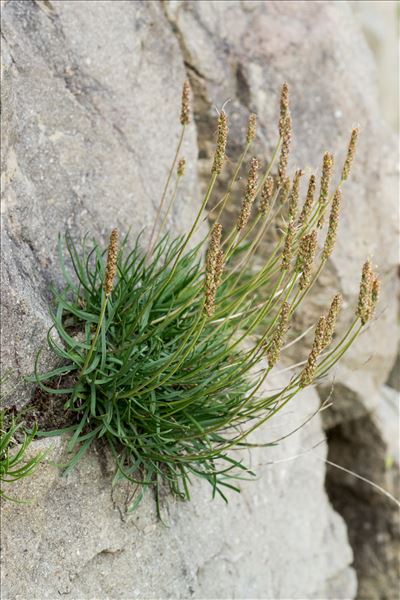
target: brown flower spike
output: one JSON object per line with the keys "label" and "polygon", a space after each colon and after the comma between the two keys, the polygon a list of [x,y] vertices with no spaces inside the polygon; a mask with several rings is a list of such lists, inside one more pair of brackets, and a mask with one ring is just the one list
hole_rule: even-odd
{"label": "brown flower spike", "polygon": [[279,317],[279,320],[273,336],[270,348],[267,354],[268,363],[269,367],[275,366],[278,361],[287,332],[289,327],[289,323],[290,311],[291,307],[289,303],[285,302],[282,306]]}
{"label": "brown flower spike", "polygon": [[249,170],[246,190],[240,213],[236,225],[237,231],[241,231],[247,224],[250,217],[253,204],[256,196],[259,164],[258,158],[252,157]]}
{"label": "brown flower spike", "polygon": [[362,325],[365,325],[370,318],[372,313],[372,300],[373,278],[373,274],[371,262],[368,259],[363,266],[358,300],[358,304],[356,312],[356,316],[360,318]]}
{"label": "brown flower spike", "polygon": [[181,113],[180,120],[181,124],[185,126],[189,124],[190,120],[190,110],[189,106],[190,102],[190,85],[188,80],[185,80],[182,91]]}
{"label": "brown flower spike", "polygon": [[111,234],[109,243],[108,248],[106,268],[104,284],[105,293],[107,297],[111,294],[113,288],[113,284],[116,273],[117,267],[118,246],[119,234],[118,229],[113,229]]}
{"label": "brown flower spike", "polygon": [[310,218],[314,201],[314,197],[316,186],[316,180],[315,175],[311,175],[309,181],[308,189],[307,194],[299,219],[299,225],[303,225],[307,223]]}
{"label": "brown flower spike", "polygon": [[323,252],[323,259],[327,259],[332,253],[336,241],[337,231],[339,221],[339,217],[341,204],[341,198],[342,196],[340,188],[335,193],[332,204],[329,220],[329,225],[325,242]]}
{"label": "brown flower spike", "polygon": [[215,223],[212,228],[209,246],[207,251],[206,262],[205,289],[205,299],[204,310],[208,316],[213,316],[215,309],[215,298],[218,285],[222,273],[223,263],[223,255],[220,250],[222,231],[222,227],[220,223]]}
{"label": "brown flower spike", "polygon": [[342,179],[343,181],[347,180],[354,157],[356,149],[357,141],[359,132],[358,128],[354,128],[351,133],[351,135],[346,158],[343,168],[342,173]]}
{"label": "brown flower spike", "polygon": [[300,181],[304,173],[302,169],[296,171],[295,175],[294,175],[292,188],[289,197],[289,220],[295,219],[297,215],[299,195],[299,191]]}
{"label": "brown flower spike", "polygon": [[249,144],[253,142],[255,138],[256,134],[257,115],[255,113],[251,113],[248,120],[247,134],[246,137],[247,144]]}
{"label": "brown flower spike", "polygon": [[268,176],[263,186],[261,193],[261,199],[259,208],[259,212],[265,215],[269,211],[271,199],[274,191],[274,180],[272,176]]}
{"label": "brown flower spike", "polygon": [[332,341],[336,325],[337,317],[342,305],[343,300],[341,294],[336,294],[333,299],[330,308],[326,317],[326,327],[324,336],[323,341],[323,348],[327,347]]}
{"label": "brown flower spike", "polygon": [[319,229],[323,227],[325,215],[324,214],[328,202],[329,194],[329,189],[332,173],[334,159],[332,154],[325,152],[323,159],[323,167],[322,171],[320,187],[319,204],[320,215],[319,220],[317,225]]}
{"label": "brown flower spike", "polygon": [[179,160],[177,168],[177,174],[179,177],[183,177],[185,173],[186,162],[183,158]]}
{"label": "brown flower spike", "polygon": [[216,148],[214,158],[212,169],[212,173],[217,175],[220,174],[225,158],[228,130],[227,117],[225,112],[221,111],[218,118],[218,128]]}
{"label": "brown flower spike", "polygon": [[323,343],[326,327],[326,319],[323,315],[318,321],[315,332],[315,335],[311,351],[308,357],[306,365],[300,375],[300,387],[304,387],[311,384],[314,380],[316,372],[318,358],[323,348]]}
{"label": "brown flower spike", "polygon": [[286,176],[286,171],[288,163],[292,133],[292,123],[289,108],[289,92],[287,83],[284,83],[282,87],[280,101],[279,133],[282,143],[278,167],[278,185],[282,185],[283,182]]}
{"label": "brown flower spike", "polygon": [[311,233],[306,235],[301,238],[298,257],[297,260],[297,269],[303,272],[299,280],[299,288],[302,290],[306,289],[310,284],[312,278],[314,261],[317,248],[317,233],[315,229]]}

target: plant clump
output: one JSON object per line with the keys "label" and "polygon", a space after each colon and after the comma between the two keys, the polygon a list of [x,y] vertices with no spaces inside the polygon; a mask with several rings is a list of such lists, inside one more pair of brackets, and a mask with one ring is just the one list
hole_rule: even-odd
{"label": "plant clump", "polygon": [[[334,248],[338,226],[342,184],[348,176],[355,151],[356,136],[353,132],[341,180],[332,193],[333,155],[325,153],[318,201],[314,204],[316,178],[312,174],[303,207],[298,217],[302,169],[298,169],[291,180],[287,175],[292,129],[287,83],[282,87],[278,141],[270,161],[250,158],[242,205],[230,231],[223,231],[219,218],[238,183],[240,173],[256,135],[256,115],[250,114],[245,146],[234,173],[217,205],[219,211],[209,236],[193,246],[194,235],[215,191],[215,185],[224,167],[228,137],[228,115],[222,110],[218,117],[216,147],[210,171],[210,181],[190,231],[182,237],[170,236],[163,228],[176,200],[186,161],[179,158],[186,126],[190,123],[190,86],[184,83],[181,112],[182,131],[147,246],[143,234],[133,241],[113,230],[107,250],[86,238],[79,248],[68,233],[60,248],[61,266],[65,281],[64,289],[54,291],[56,307],[53,317],[60,343],[49,332],[48,344],[61,361],[57,368],[41,374],[36,363],[35,381],[45,393],[65,397],[65,410],[75,414],[75,423],[51,433],[69,432],[70,470],[97,439],[105,442],[114,456],[116,468],[115,482],[126,479],[139,487],[138,500],[147,486],[156,489],[158,499],[161,486],[167,484],[174,495],[189,500],[191,480],[198,477],[207,481],[215,493],[226,499],[225,489],[239,490],[237,481],[253,474],[243,461],[230,451],[248,446],[247,435],[268,421],[304,388],[324,376],[335,365],[372,315],[379,291],[379,282],[369,262],[364,265],[358,305],[354,320],[341,339],[335,339],[335,326],[342,298],[336,294],[327,313],[318,319],[313,342],[300,368],[295,368],[285,387],[269,391],[266,386],[268,376],[281,358],[293,316],[309,292]],[[251,262],[272,223],[281,218],[281,235],[269,255],[259,268]],[[329,229],[323,240],[322,225],[330,205]],[[73,278],[65,265],[64,246],[74,270]]]}

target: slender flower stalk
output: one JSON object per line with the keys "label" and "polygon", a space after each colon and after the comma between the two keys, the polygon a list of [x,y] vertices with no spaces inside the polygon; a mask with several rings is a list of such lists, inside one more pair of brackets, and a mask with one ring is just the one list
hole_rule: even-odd
{"label": "slender flower stalk", "polygon": [[251,160],[248,176],[247,185],[245,194],[240,213],[237,221],[236,228],[238,232],[244,229],[247,224],[250,217],[253,204],[256,196],[258,175],[259,163],[257,158],[253,157]]}
{"label": "slender flower stalk", "polygon": [[326,327],[323,340],[323,348],[326,348],[332,341],[335,330],[336,325],[337,317],[342,305],[343,300],[341,294],[336,294],[333,299],[330,307],[326,317]]}
{"label": "slender flower stalk", "polygon": [[279,320],[277,325],[267,354],[268,364],[270,368],[275,366],[279,359],[282,348],[285,341],[286,335],[289,328],[290,306],[289,302],[284,302],[282,306],[280,311]]}
{"label": "slender flower stalk", "polygon": [[161,219],[162,210],[165,202],[171,179],[174,172],[176,163],[182,146],[186,127],[190,121],[190,85],[187,79],[184,81],[182,92],[180,121],[182,126],[172,165],[169,170],[158,207],[149,239],[147,254],[147,261],[149,260],[152,254],[154,246],[157,240],[157,236],[159,235],[159,230],[157,233],[157,228]]}
{"label": "slender flower stalk", "polygon": [[334,159],[332,154],[325,152],[323,159],[323,164],[320,187],[319,201],[319,210],[320,214],[317,226],[322,229],[324,222],[324,213],[328,202],[330,182],[331,181],[333,165]]}
{"label": "slender flower stalk", "polygon": [[295,234],[295,226],[293,221],[291,221],[288,226],[285,238],[284,246],[282,254],[281,270],[283,271],[289,269],[291,261],[293,254],[293,245]]}
{"label": "slender flower stalk", "polygon": [[111,233],[108,248],[105,275],[103,284],[105,293],[101,303],[100,312],[95,332],[88,352],[85,359],[83,366],[80,371],[80,376],[81,378],[88,367],[100,334],[104,319],[108,301],[113,289],[114,281],[117,269],[118,246],[119,240],[119,233],[117,229],[113,229]]}
{"label": "slender flower stalk", "polygon": [[300,379],[299,384],[301,388],[309,385],[314,381],[317,365],[318,358],[323,348],[323,343],[326,327],[326,319],[323,315],[318,321],[315,332],[315,335],[311,351],[308,357],[306,365],[300,375]]}
{"label": "slender flower stalk", "polygon": [[212,168],[212,174],[220,175],[222,168],[224,163],[226,154],[226,148],[228,132],[228,125],[226,113],[222,110],[218,118],[218,127],[216,148]]}
{"label": "slender flower stalk", "polygon": [[332,253],[335,245],[339,220],[340,209],[341,205],[342,194],[340,188],[336,190],[332,203],[332,206],[329,219],[329,225],[325,242],[323,252],[323,259],[327,259]]}
{"label": "slender flower stalk", "polygon": [[311,175],[309,181],[308,189],[307,194],[299,219],[299,224],[300,226],[304,225],[308,222],[310,218],[312,213],[312,209],[314,201],[314,197],[316,186],[316,180],[315,175]]}
{"label": "slender flower stalk", "polygon": [[358,128],[354,128],[351,133],[351,135],[348,147],[346,159],[343,167],[342,174],[342,181],[347,180],[349,176],[351,167],[354,157],[356,149],[358,136],[359,132]]}

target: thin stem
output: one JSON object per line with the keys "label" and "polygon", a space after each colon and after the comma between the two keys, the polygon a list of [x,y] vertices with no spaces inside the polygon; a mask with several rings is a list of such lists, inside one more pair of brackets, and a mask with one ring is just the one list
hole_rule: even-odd
{"label": "thin stem", "polygon": [[169,171],[162,195],[153,226],[148,246],[147,253],[149,257],[151,256],[154,246],[157,243],[158,235],[155,239],[153,244],[154,235],[160,219],[162,207],[163,207],[170,182],[181,148],[183,141],[185,130],[185,125],[183,125],[181,131],[177,147],[173,161]]}

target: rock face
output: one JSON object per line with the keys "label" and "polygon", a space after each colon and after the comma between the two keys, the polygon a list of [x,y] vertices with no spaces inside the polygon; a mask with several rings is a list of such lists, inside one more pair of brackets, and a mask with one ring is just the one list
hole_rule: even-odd
{"label": "rock face", "polygon": [[[67,478],[60,478],[53,465],[43,465],[33,477],[13,487],[13,493],[34,500],[29,507],[9,503],[3,506],[2,552],[2,593],[4,599],[53,599],[60,595],[80,600],[92,598],[132,599],[137,598],[315,598],[334,599],[355,597],[356,576],[350,567],[352,552],[346,541],[344,520],[330,508],[324,488],[324,460],[326,449],[321,433],[320,421],[317,416],[306,426],[274,448],[257,450],[250,459],[259,479],[242,483],[242,494],[229,494],[229,505],[211,498],[211,490],[201,484],[194,484],[191,503],[174,503],[166,499],[163,510],[169,529],[156,519],[154,498],[149,494],[127,522],[124,516],[124,500],[131,491],[117,488],[111,495],[111,473],[106,456],[90,453]],[[256,438],[259,442],[273,441],[299,425],[319,406],[316,393],[306,392],[278,416],[272,427],[259,432]],[[57,439],[47,461],[62,462],[63,443]]]}
{"label": "rock face", "polygon": [[[226,103],[231,125],[229,157],[237,158],[249,109],[257,112],[260,123],[256,151],[268,158],[276,141],[277,93],[283,80],[290,82],[296,141],[291,166],[319,169],[322,152],[332,150],[341,166],[351,126],[359,122],[362,134],[352,178],[347,184],[338,247],[305,317],[315,319],[337,288],[345,295],[344,323],[353,312],[362,262],[369,253],[385,281],[378,317],[336,371],[339,409],[330,426],[354,418],[353,404],[358,407],[357,417],[379,404],[378,390],[390,371],[396,353],[394,292],[396,255],[394,242],[395,178],[391,159],[392,143],[380,120],[370,55],[345,3],[329,2],[164,2],[55,2],[11,0],[3,2],[2,35],[2,187],[4,194],[2,213],[2,366],[13,370],[14,381],[31,371],[35,354],[43,342],[49,325],[49,284],[58,282],[57,236],[68,228],[76,239],[87,232],[104,240],[113,226],[132,227],[132,236],[152,223],[179,134],[180,85],[188,74],[195,94],[195,123],[190,126],[183,151],[190,168],[170,227],[183,232],[196,212],[215,130],[215,109]],[[121,491],[111,498],[109,463],[92,453],[64,480],[50,463],[18,486],[18,493],[33,500],[33,506],[3,505],[3,596],[8,600],[57,597],[86,598],[354,598],[356,584],[344,521],[331,509],[324,490],[324,434],[320,420],[316,418],[276,448],[254,452],[251,459],[261,479],[243,484],[243,495],[232,498],[228,507],[209,503],[209,491],[196,484],[193,504],[166,504],[170,530],[155,520],[153,500],[149,495],[128,523],[121,519]],[[279,437],[302,423],[318,404],[316,392],[309,391],[288,408],[274,426],[259,433],[260,439]],[[21,405],[29,399],[29,389],[22,388],[11,401]],[[52,457],[60,461],[64,442],[57,441]]]}
{"label": "rock face", "polygon": [[[87,233],[98,238],[107,238],[112,227],[119,226],[123,232],[131,227],[134,236],[145,226],[152,224],[180,131],[179,116],[181,86],[186,76],[176,39],[156,5],[133,5],[128,2],[85,3],[79,11],[75,2],[57,3],[54,14],[42,9],[44,3],[14,2],[5,3],[3,15],[3,80],[2,117],[3,228],[2,341],[3,365],[23,374],[31,373],[34,356],[49,327],[49,285],[58,277],[57,238],[68,228],[76,239]],[[187,194],[196,206],[197,192],[195,127],[190,126],[183,151],[190,165],[179,205],[179,219],[174,219],[173,226],[180,232],[185,231],[193,216],[193,205],[182,200]]]}

